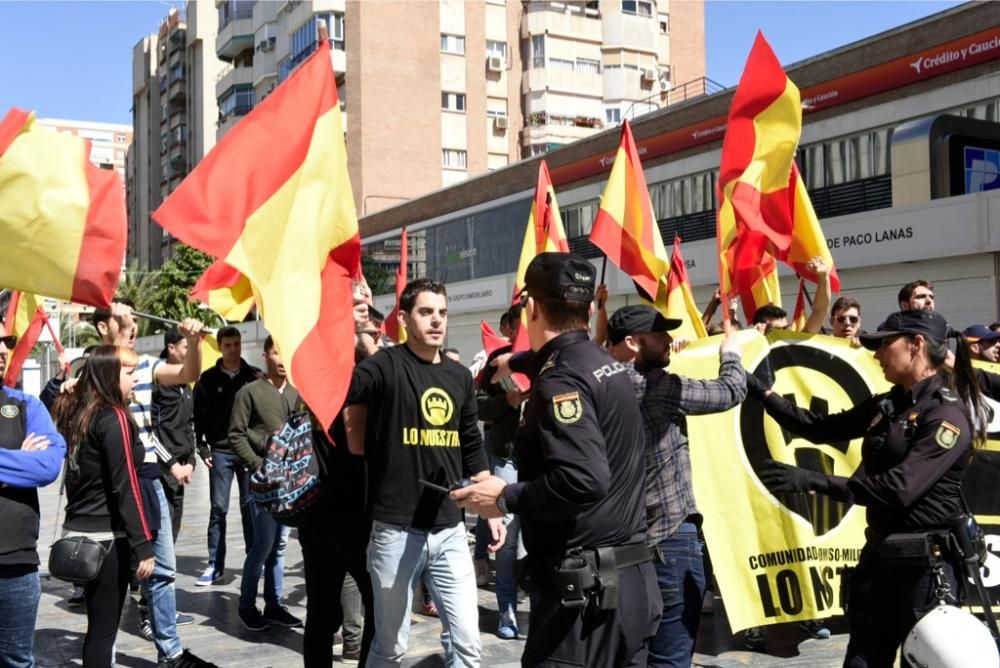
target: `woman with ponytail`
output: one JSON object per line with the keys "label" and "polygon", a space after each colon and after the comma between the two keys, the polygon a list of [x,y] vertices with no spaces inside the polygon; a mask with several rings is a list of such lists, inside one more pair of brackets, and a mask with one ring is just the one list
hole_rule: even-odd
{"label": "woman with ponytail", "polygon": [[67,502],[63,536],[85,536],[102,544],[107,553],[97,578],[84,586],[88,623],[83,649],[83,667],[105,667],[112,665],[113,649],[130,575],[131,558],[134,553],[138,565],[135,573],[141,579],[147,578],[153,571],[152,533],[146,520],[137,472],[145,451],[138,438],[138,429],[128,410],[128,403],[137,381],[135,374],[138,358],[132,349],[114,346],[99,346],[92,351],[72,393],[59,396],[53,407],[55,423],[68,443],[68,463],[66,477]]}
{"label": "woman with ponytail", "polygon": [[[758,476],[773,494],[817,492],[843,502],[865,506],[868,524],[867,541],[849,583],[847,614],[850,638],[843,666],[847,668],[892,668],[901,643],[920,617],[939,603],[936,591],[947,584],[947,603],[956,605],[960,590],[960,561],[950,548],[947,531],[965,511],[960,485],[975,446],[985,441],[982,399],[963,336],[951,330],[939,312],[911,310],[891,314],[875,333],[861,335],[861,344],[874,352],[892,389],[861,402],[845,412],[827,416],[805,410],[760,385],[760,381],[748,373],[749,392],[785,430],[818,444],[840,442],[862,437],[861,464],[849,478],[772,462]],[[890,561],[889,556],[906,538],[909,546],[926,545],[925,553]],[[947,339],[959,339],[952,365]],[[911,664],[902,656],[901,667],[906,668]]]}

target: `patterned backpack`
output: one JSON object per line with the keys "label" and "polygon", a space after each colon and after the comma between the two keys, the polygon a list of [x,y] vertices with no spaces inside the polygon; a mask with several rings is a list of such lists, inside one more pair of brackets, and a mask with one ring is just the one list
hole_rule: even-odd
{"label": "patterned backpack", "polygon": [[270,439],[263,464],[259,470],[251,475],[249,486],[257,504],[282,523],[291,526],[296,526],[305,516],[305,512],[322,494],[318,462],[316,456],[312,422],[308,412],[295,413]]}

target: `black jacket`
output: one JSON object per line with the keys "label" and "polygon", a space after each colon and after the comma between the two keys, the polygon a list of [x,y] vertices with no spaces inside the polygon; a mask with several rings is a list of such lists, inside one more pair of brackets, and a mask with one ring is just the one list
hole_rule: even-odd
{"label": "black jacket", "polygon": [[506,398],[507,392],[501,384],[493,384],[492,380],[495,370],[490,364],[498,356],[511,351],[510,345],[499,348],[490,354],[483,369],[476,391],[477,406],[479,419],[484,422],[485,442],[488,452],[495,457],[506,459],[512,457],[514,438],[520,422],[521,412],[519,408],[512,408]]}
{"label": "black jacket", "polygon": [[173,385],[165,385],[157,383],[153,387],[152,412],[152,422],[155,433],[160,442],[171,453],[172,459],[160,464],[166,478],[169,474],[169,469],[175,463],[196,465],[195,448],[194,412],[193,392],[187,384]]}
{"label": "black jacket", "polygon": [[[241,359],[241,367],[235,377],[231,377],[222,370],[222,360],[218,359],[215,366],[203,372],[194,390],[194,414],[196,441],[200,449],[210,448],[214,451],[232,452],[228,437],[232,407],[236,393],[244,386],[258,379],[260,371]],[[207,456],[208,452],[203,450],[202,454]]]}
{"label": "black jacket", "polygon": [[77,445],[71,454],[66,476],[66,490],[67,496],[65,529],[84,532],[125,531],[133,551],[139,560],[153,556],[152,531],[145,517],[137,468],[143,460],[144,448],[138,437],[138,428],[125,410],[108,406],[96,414],[84,442]]}

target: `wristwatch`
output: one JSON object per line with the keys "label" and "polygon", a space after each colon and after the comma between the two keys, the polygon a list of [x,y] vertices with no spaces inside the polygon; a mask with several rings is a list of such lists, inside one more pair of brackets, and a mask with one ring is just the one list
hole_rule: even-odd
{"label": "wristwatch", "polygon": [[506,487],[506,484],[501,490],[496,500],[496,505],[500,512],[505,515],[510,514],[503,492]]}

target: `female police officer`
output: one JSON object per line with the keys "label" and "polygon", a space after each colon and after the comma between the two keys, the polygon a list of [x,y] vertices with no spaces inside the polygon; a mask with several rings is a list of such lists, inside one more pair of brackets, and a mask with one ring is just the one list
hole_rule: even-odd
{"label": "female police officer", "polygon": [[892,313],[875,333],[861,336],[862,345],[873,351],[893,389],[860,403],[845,412],[827,416],[803,410],[748,377],[752,395],[761,400],[771,416],[786,430],[819,444],[863,437],[861,467],[848,479],[773,462],[759,475],[761,480],[773,493],[813,491],[867,507],[867,540],[849,586],[848,618],[850,637],[844,668],[892,668],[901,641],[922,615],[943,599],[954,604],[958,594],[959,570],[957,557],[949,548],[946,529],[962,514],[961,477],[971,457],[973,443],[980,443],[986,437],[978,426],[986,423],[969,415],[981,416],[980,395],[964,342],[960,339],[952,372],[945,368],[948,335],[955,336],[939,313],[916,310]]}

